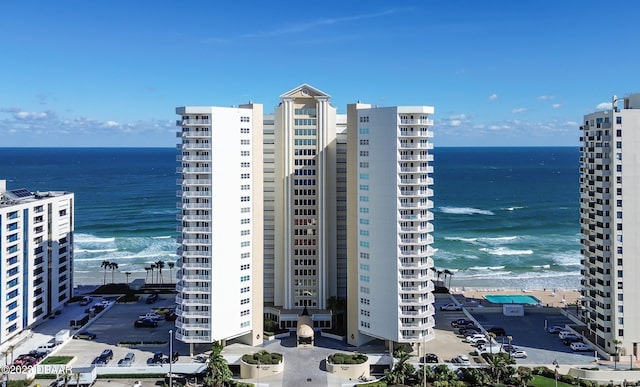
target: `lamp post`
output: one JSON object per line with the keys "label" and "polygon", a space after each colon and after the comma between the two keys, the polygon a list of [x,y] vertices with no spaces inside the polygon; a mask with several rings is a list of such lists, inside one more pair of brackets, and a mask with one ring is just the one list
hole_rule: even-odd
{"label": "lamp post", "polygon": [[617,370],[617,362],[620,349],[619,345],[620,344],[616,342],[615,345],[615,349],[614,366],[614,370]]}
{"label": "lamp post", "polygon": [[173,330],[169,330],[170,341],[169,342],[170,347],[169,350],[169,387],[173,387],[172,381],[173,377],[172,373],[173,353]]}
{"label": "lamp post", "polygon": [[512,356],[512,354],[511,356],[512,352],[512,348],[511,344],[513,337],[511,336],[507,336],[508,343],[509,345],[509,349],[508,351],[509,355],[510,360]]}

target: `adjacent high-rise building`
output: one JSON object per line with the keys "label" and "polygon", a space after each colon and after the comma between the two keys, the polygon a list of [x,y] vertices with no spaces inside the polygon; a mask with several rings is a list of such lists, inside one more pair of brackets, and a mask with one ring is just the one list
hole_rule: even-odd
{"label": "adjacent high-rise building", "polygon": [[421,344],[433,339],[434,316],[433,277],[433,224],[432,180],[433,167],[431,117],[435,109],[430,106],[409,106],[374,108],[369,105],[359,103],[348,106],[347,142],[348,146],[348,235],[347,240],[349,261],[348,268],[348,342],[356,346],[376,338],[391,342]]}
{"label": "adjacent high-rise building", "polygon": [[178,145],[179,203],[179,238],[176,309],[178,316],[176,338],[189,344],[208,343],[236,338],[255,346],[262,342],[263,320],[263,169],[262,160],[263,112],[262,105],[252,103],[235,107],[178,107],[175,112],[181,117],[176,123],[181,129],[177,134],[182,142]]}
{"label": "adjacent high-rise building", "polygon": [[588,329],[588,339],[607,353],[639,356],[640,331],[637,322],[640,317],[640,288],[636,277],[640,271],[640,261],[636,258],[640,250],[640,200],[640,163],[637,158],[640,147],[640,93],[621,98],[613,97],[612,109],[585,115],[582,127],[580,166],[580,217],[583,266],[583,308],[582,318]]}
{"label": "adjacent high-rise building", "polygon": [[32,192],[24,188],[11,190],[7,190],[5,180],[0,180],[0,260],[1,264],[0,281],[3,285],[2,297],[0,301],[0,343],[5,343],[27,328],[38,323],[63,307],[72,295],[73,285],[72,270],[73,258],[74,208],[74,194],[66,192]]}
{"label": "adjacent high-rise building", "polygon": [[262,315],[282,328],[295,329],[305,309],[314,328],[329,328],[336,319],[332,310],[344,299],[350,344],[359,345],[376,338],[391,342],[422,343],[433,337],[432,255],[431,148],[433,106],[377,108],[361,104],[350,105],[346,114],[337,114],[328,94],[305,83],[280,95],[280,102],[272,114],[262,116],[262,109],[253,105],[236,108],[206,107],[178,107],[181,144],[179,192],[181,213],[178,285],[178,339],[191,343],[204,343],[238,337],[255,344],[262,331]]}

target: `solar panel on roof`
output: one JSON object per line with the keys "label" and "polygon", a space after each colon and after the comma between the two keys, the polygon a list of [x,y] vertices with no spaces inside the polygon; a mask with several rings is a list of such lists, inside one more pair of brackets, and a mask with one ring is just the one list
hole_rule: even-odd
{"label": "solar panel on roof", "polygon": [[29,190],[25,189],[16,189],[18,190],[13,190],[9,192],[18,198],[22,198],[32,196],[32,194]]}

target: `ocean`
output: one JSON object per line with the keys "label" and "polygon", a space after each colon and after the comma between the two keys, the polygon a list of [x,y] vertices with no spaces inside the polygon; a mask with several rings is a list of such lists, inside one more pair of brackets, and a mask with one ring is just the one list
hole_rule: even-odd
{"label": "ocean", "polygon": [[[434,232],[435,264],[443,280],[457,288],[564,289],[580,289],[579,200],[579,151],[577,147],[552,148],[434,148]],[[154,273],[144,269],[154,262],[161,261],[167,263],[176,261],[177,191],[177,150],[173,148],[0,148],[0,179],[7,180],[7,189],[25,188],[34,191],[69,191],[75,193],[75,285],[88,285],[114,281],[123,282],[127,272],[129,280],[149,277]],[[175,277],[175,270],[165,266],[162,275],[164,283]],[[104,260],[118,263],[118,269],[106,271],[100,267]],[[444,275],[444,269],[453,274]]]}

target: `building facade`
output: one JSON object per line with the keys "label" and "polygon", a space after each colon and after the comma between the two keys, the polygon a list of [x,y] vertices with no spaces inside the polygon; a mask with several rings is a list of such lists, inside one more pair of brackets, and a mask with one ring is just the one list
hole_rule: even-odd
{"label": "building facade", "polygon": [[640,240],[637,236],[640,232],[640,162],[638,156],[640,145],[640,93],[621,98],[613,97],[613,109],[584,115],[581,138],[580,175],[580,216],[583,271],[583,309],[582,318],[588,328],[589,340],[607,353],[638,356],[638,344],[640,340],[640,332],[637,321],[640,316],[640,285],[635,277],[640,271],[640,262],[637,258],[640,247]]}
{"label": "building facade", "polygon": [[348,146],[348,257],[348,343],[357,346],[375,338],[397,343],[421,344],[433,339],[434,316],[433,277],[433,231],[432,174],[433,122],[430,117],[435,109],[429,106],[409,106],[374,108],[369,105],[359,103],[348,106],[347,142]]}
{"label": "building facade", "polygon": [[265,117],[265,194],[265,300],[268,306],[267,314],[283,328],[295,328],[300,311],[306,307],[312,311],[314,326],[319,327],[330,327],[331,315],[325,310],[328,297],[337,295],[337,273],[336,184],[336,110],[329,102],[329,95],[307,84],[303,84],[281,95],[280,102],[272,116]]}
{"label": "building facade", "polygon": [[0,281],[3,285],[2,297],[0,301],[0,343],[5,344],[31,326],[35,325],[63,307],[72,295],[73,283],[74,194],[65,192],[31,192],[26,189],[7,190],[5,180],[0,180],[0,269]]}
{"label": "building facade", "polygon": [[175,113],[181,116],[176,125],[182,129],[176,135],[182,140],[178,147],[178,178],[179,237],[176,309],[178,316],[176,323],[176,338],[189,344],[208,343],[236,338],[250,345],[262,344],[263,318],[263,221],[262,123],[263,117],[262,105],[252,103],[235,108],[190,106],[177,108]]}

